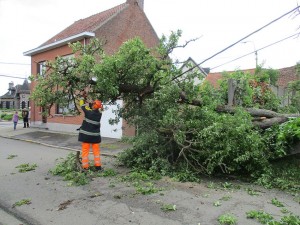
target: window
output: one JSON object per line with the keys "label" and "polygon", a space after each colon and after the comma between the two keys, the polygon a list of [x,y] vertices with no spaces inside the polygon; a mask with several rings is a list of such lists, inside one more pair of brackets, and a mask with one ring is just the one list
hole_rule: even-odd
{"label": "window", "polygon": [[40,76],[44,77],[46,72],[46,61],[41,61],[43,62],[40,62],[36,65],[38,65],[37,72]]}
{"label": "window", "polygon": [[57,114],[72,114],[73,110],[74,112],[75,106],[73,102],[69,102],[67,106],[62,106],[58,104],[57,107]]}
{"label": "window", "polygon": [[69,54],[71,55],[60,56],[59,59],[61,59],[60,64],[61,62],[60,69],[62,71],[64,71],[67,66],[72,67],[74,64],[74,54]]}

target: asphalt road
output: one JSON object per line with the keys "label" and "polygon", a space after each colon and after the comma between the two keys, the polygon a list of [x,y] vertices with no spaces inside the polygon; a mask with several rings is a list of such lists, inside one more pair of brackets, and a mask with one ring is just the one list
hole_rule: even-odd
{"label": "asphalt road", "polygon": [[[267,190],[260,187],[251,186],[238,181],[229,181],[225,184],[240,185],[238,189],[234,188],[217,186],[218,180],[204,180],[199,184],[174,182],[168,178],[164,178],[158,181],[153,181],[153,185],[163,189],[157,193],[149,195],[138,194],[135,187],[130,183],[121,181],[116,177],[97,177],[90,184],[83,186],[68,186],[66,181],[59,177],[51,175],[48,171],[55,166],[56,160],[61,157],[65,158],[70,151],[38,144],[10,139],[0,137],[0,209],[0,224],[7,225],[17,225],[21,224],[34,225],[111,225],[154,225],[215,225],[219,224],[217,220],[219,216],[228,213],[233,214],[237,219],[239,225],[251,225],[260,223],[246,218],[246,212],[252,210],[262,210],[273,215],[277,220],[283,216],[281,209],[271,204],[271,200],[276,198],[285,205],[287,210],[299,216],[299,202],[295,201],[293,196],[277,190]],[[102,159],[105,169],[112,168],[121,175],[128,170],[116,165],[115,158],[103,156]],[[37,168],[33,172],[19,173],[15,167],[23,163],[37,164]],[[23,199],[30,199],[32,204],[13,207],[14,204]],[[164,206],[173,206],[174,210],[163,211]],[[258,194],[256,195],[249,195],[249,188]],[[8,159],[9,155],[17,155],[13,159]]]}

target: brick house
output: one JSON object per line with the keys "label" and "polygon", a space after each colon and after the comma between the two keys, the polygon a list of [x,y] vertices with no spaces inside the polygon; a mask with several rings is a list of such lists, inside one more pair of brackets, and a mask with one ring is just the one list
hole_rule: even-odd
{"label": "brick house", "polygon": [[[106,41],[104,48],[105,53],[110,55],[116,52],[123,43],[128,40],[135,37],[140,37],[148,48],[156,47],[160,40],[144,12],[144,0],[126,0],[126,2],[117,6],[84,19],[80,19],[38,47],[23,54],[26,56],[31,56],[31,70],[32,74],[40,74],[46,61],[53,60],[58,56],[68,56],[72,54],[72,49],[68,48],[68,43],[80,41],[83,44],[88,43],[90,39],[95,37]],[[47,117],[47,122],[43,124],[40,108],[31,103],[32,117],[31,115],[32,124],[36,126],[42,126],[46,127],[50,130],[73,132],[80,126],[83,116],[78,116],[64,115],[58,106],[52,107],[50,113],[55,116]],[[113,107],[104,112],[101,122],[101,134],[105,137],[121,138],[123,136],[130,136],[135,134],[135,129],[127,127],[126,121],[121,120],[118,125],[114,126],[109,125],[108,121],[112,114]],[[34,89],[36,82],[32,82],[31,88]],[[122,100],[118,103],[122,105]]]}
{"label": "brick house", "polygon": [[1,96],[0,97],[0,108],[13,109],[19,109],[28,108],[30,105],[29,97],[30,95],[30,84],[27,79],[25,79],[22,85],[16,85],[15,87],[13,82],[9,82],[8,92]]}

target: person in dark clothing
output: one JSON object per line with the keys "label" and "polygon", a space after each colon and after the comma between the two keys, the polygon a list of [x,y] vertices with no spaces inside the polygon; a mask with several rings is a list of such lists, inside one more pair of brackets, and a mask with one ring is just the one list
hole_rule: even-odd
{"label": "person in dark clothing", "polygon": [[88,159],[89,154],[90,146],[92,147],[94,157],[94,161],[95,169],[99,171],[102,170],[101,164],[100,151],[101,136],[100,133],[100,122],[102,115],[103,106],[100,100],[96,100],[94,101],[91,108],[86,104],[82,98],[80,101],[80,106],[84,113],[84,118],[81,126],[79,132],[78,141],[82,143],[82,168],[86,170],[89,169],[89,157]]}
{"label": "person in dark clothing", "polygon": [[22,116],[24,125],[23,128],[27,128],[25,127],[29,128],[28,116],[29,114],[28,110],[25,108],[22,110]]}

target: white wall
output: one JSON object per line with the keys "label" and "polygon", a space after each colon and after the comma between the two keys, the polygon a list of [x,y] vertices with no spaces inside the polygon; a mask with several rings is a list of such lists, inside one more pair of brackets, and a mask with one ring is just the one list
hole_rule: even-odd
{"label": "white wall", "polygon": [[[112,106],[104,105],[105,110],[103,112],[101,122],[101,136],[104,137],[114,138],[121,139],[122,137],[122,119],[120,119],[120,121],[117,125],[113,125],[113,126],[109,124],[109,120],[110,118],[114,118],[114,114],[112,111],[117,109],[117,106],[115,105]],[[43,124],[40,120],[36,122],[32,122],[31,125],[33,127],[37,127],[46,129],[54,131],[72,133],[77,133],[79,132],[75,130],[81,126],[79,125],[65,124],[48,122],[47,124]],[[123,102],[122,100],[118,100],[117,102],[120,106],[121,107],[123,106]]]}
{"label": "white wall", "polygon": [[[109,124],[109,119],[111,118],[115,118],[115,116],[113,112],[112,111],[117,109],[117,105],[109,106],[104,105],[105,110],[102,115],[101,124],[101,136],[106,137],[117,138],[121,138],[122,136],[122,119],[120,119],[120,121],[117,125],[113,125],[113,126]],[[120,106],[121,107],[123,106],[123,102],[122,100],[118,100],[117,102]]]}

